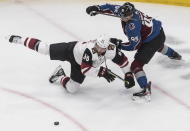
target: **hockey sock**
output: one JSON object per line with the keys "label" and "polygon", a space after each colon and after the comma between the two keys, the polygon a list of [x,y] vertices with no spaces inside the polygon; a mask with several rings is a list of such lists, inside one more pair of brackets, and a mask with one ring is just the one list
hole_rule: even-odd
{"label": "hockey sock", "polygon": [[29,48],[38,52],[38,48],[41,41],[37,39],[33,38],[31,38],[27,37],[24,41],[24,46],[25,46]]}
{"label": "hockey sock", "polygon": [[60,82],[63,86],[65,89],[66,87],[67,82],[71,79],[69,77],[63,76],[65,77],[61,77],[60,80],[58,78],[58,82],[59,80]]}
{"label": "hockey sock", "polygon": [[134,74],[138,83],[141,88],[143,88],[147,86],[147,78],[145,73],[143,69],[144,64],[141,62],[137,60],[134,60],[131,65],[131,70]]}
{"label": "hockey sock", "polygon": [[140,87],[142,88],[146,87],[147,83],[147,79],[146,75],[144,71],[140,71],[136,73],[135,76]]}
{"label": "hockey sock", "polygon": [[164,46],[164,47],[158,51],[164,55],[169,56],[167,57],[171,57],[175,51],[171,48],[165,45]]}

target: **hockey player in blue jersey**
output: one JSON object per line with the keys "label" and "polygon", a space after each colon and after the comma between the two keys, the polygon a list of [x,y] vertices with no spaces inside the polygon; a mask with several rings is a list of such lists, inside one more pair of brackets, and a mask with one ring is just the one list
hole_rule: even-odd
{"label": "hockey player in blue jersey", "polygon": [[112,16],[118,17],[121,19],[121,23],[123,30],[124,34],[128,37],[128,42],[122,42],[122,40],[116,39],[112,39],[114,42],[120,49],[128,51],[132,51],[137,50],[137,51],[134,57],[134,61],[131,64],[131,70],[136,78],[137,81],[139,85],[142,89],[141,91],[133,94],[133,99],[149,96],[150,96],[151,92],[151,84],[152,83],[148,82],[147,77],[144,70],[143,69],[144,65],[148,63],[157,51],[167,56],[172,59],[179,60],[183,59],[182,58],[178,53],[171,48],[164,44],[165,40],[165,35],[163,30],[161,21],[155,19],[146,15],[140,11],[136,9],[132,3],[127,2],[122,5],[115,5],[109,4],[99,5],[95,5],[87,7],[86,11],[88,15],[94,16],[98,14],[106,14]]}

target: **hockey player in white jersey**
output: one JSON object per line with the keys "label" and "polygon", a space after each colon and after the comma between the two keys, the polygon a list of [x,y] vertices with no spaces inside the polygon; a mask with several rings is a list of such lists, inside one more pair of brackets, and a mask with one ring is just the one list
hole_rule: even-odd
{"label": "hockey player in white jersey", "polygon": [[35,38],[24,37],[13,35],[12,34],[9,38],[9,42],[11,43],[20,44],[25,46],[40,53],[45,55],[49,55],[51,60],[55,60],[66,61],[70,62],[71,66],[71,72],[70,77],[67,76],[61,66],[59,66],[51,76],[49,80],[51,84],[52,83],[58,83],[62,85],[68,92],[73,93],[77,92],[79,89],[86,76],[91,75],[96,76],[103,77],[109,82],[111,82],[115,80],[115,76],[114,75],[110,73],[110,70],[100,65],[107,59],[111,60],[120,67],[124,74],[124,78],[125,82],[124,83],[126,88],[130,88],[134,86],[135,84],[132,73],[130,71],[129,67],[127,67],[128,63],[129,63],[127,57],[118,49],[116,47],[113,43],[111,43],[110,39],[103,37],[101,37],[97,39],[85,42],[82,42],[76,41],[65,43],[66,42],[51,44],[45,43]]}

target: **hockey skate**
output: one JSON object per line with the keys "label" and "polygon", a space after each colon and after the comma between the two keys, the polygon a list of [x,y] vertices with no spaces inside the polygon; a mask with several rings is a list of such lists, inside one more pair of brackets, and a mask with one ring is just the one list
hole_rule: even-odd
{"label": "hockey skate", "polygon": [[138,102],[143,101],[145,100],[146,102],[150,102],[151,100],[151,82],[149,82],[145,88],[139,92],[133,94],[132,100],[135,101],[140,101]]}
{"label": "hockey skate", "polygon": [[12,35],[7,37],[10,37],[8,38],[10,43],[20,43],[21,42],[21,38],[23,37],[20,36]]}
{"label": "hockey skate", "polygon": [[181,55],[174,51],[171,57],[168,58],[176,60],[181,60],[182,58],[182,56]]}
{"label": "hockey skate", "polygon": [[62,76],[66,76],[66,75],[62,67],[61,66],[60,64],[55,70],[51,76],[50,75],[49,82],[51,83],[55,83],[58,79],[58,78]]}

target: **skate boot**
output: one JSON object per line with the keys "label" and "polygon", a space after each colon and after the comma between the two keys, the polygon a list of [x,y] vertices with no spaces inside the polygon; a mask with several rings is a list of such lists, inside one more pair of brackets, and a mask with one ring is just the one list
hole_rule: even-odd
{"label": "skate boot", "polygon": [[52,83],[53,83],[57,81],[60,76],[66,76],[66,75],[62,67],[61,66],[60,64],[55,70],[51,76],[50,75],[49,82]]}
{"label": "skate boot", "polygon": [[176,52],[174,51],[172,55],[173,56],[168,57],[171,59],[177,60],[181,60],[182,58],[182,56]]}
{"label": "skate boot", "polygon": [[132,100],[137,101],[143,100],[143,98],[146,102],[150,102],[151,100],[151,82],[149,82],[145,88],[139,92],[133,94]]}
{"label": "skate boot", "polygon": [[15,43],[18,44],[16,43],[20,44],[21,42],[21,38],[23,37],[20,36],[13,35],[9,36],[9,42],[11,43]]}

